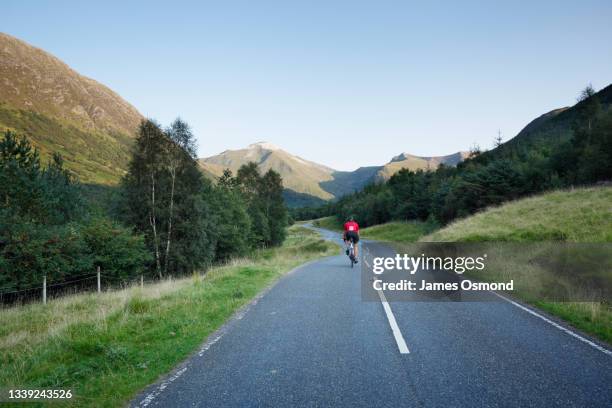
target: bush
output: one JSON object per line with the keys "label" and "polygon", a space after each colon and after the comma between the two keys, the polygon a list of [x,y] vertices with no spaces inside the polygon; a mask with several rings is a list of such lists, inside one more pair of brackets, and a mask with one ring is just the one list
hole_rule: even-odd
{"label": "bush", "polygon": [[20,290],[34,286],[40,286],[44,275],[48,283],[61,282],[67,280],[72,276],[93,273],[93,258],[84,240],[78,224],[72,223],[61,226],[50,226],[37,224],[21,220],[16,222],[6,223],[6,221],[0,221],[5,226],[0,233],[0,256],[2,269],[0,275],[0,288]]}
{"label": "bush", "polygon": [[130,230],[107,218],[101,217],[95,217],[82,227],[82,235],[93,260],[94,265],[99,267],[107,275],[124,280],[133,278],[144,271],[144,265],[153,260],[145,245],[143,236],[132,234]]}

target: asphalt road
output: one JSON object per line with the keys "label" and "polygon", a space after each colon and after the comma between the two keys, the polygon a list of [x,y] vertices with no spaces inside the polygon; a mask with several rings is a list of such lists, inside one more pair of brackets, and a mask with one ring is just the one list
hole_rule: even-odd
{"label": "asphalt road", "polygon": [[[494,301],[473,302],[444,300],[383,302],[384,298],[367,300],[361,289],[368,275],[364,261],[352,270],[345,255],[339,255],[320,260],[297,269],[282,279],[268,292],[212,336],[200,351],[160,382],[151,386],[132,402],[132,406],[169,407],[319,406],[408,407],[612,407],[612,352],[540,315],[534,315],[517,304],[492,296]],[[369,257],[393,254],[393,250],[381,244],[363,243],[362,256]],[[338,234],[322,231],[329,239],[338,239]]]}

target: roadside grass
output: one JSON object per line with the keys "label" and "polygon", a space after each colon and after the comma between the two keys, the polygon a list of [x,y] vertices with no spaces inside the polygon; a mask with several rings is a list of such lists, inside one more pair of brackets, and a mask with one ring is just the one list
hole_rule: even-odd
{"label": "roadside grass", "polygon": [[409,221],[405,222],[390,222],[361,229],[360,234],[362,238],[391,242],[416,242],[423,236],[432,231],[435,227],[428,223],[416,221]]}
{"label": "roadside grass", "polygon": [[326,229],[334,231],[342,231],[343,227],[342,223],[334,216],[328,216],[330,217],[325,217],[313,220],[313,225],[317,227]]}
{"label": "roadside grass", "polygon": [[[475,215],[455,222],[420,239],[421,242],[511,242],[524,243],[561,242],[612,243],[612,187],[593,187],[552,192],[508,203],[498,207],[488,209]],[[506,249],[507,256],[499,256],[498,263],[490,258],[487,273],[465,273],[484,282],[515,280],[514,296],[566,321],[577,328],[612,344],[612,305],[607,302],[557,302],[543,301],[533,294],[542,289],[576,291],[583,290],[572,283],[572,276],[567,276],[558,268],[544,268],[537,260],[541,253],[536,245],[524,247],[522,251],[510,251],[511,246]],[[612,284],[612,270],[609,264],[610,254],[603,258],[606,265],[599,265],[594,275],[608,290]]]}
{"label": "roadside grass", "polygon": [[608,344],[612,344],[612,311],[610,305],[599,302],[574,302],[568,303],[536,301],[533,305],[543,310],[564,320],[573,326],[602,340],[607,342]]}
{"label": "roadside grass", "polygon": [[506,241],[519,242],[548,241],[586,242],[612,242],[612,187],[593,187],[579,189],[555,191],[507,203],[498,207],[490,208],[472,216],[457,221],[422,238],[421,241],[430,242],[458,242]]}
{"label": "roadside grass", "polygon": [[90,293],[53,299],[46,305],[30,304],[0,309],[0,387],[26,389],[71,389],[75,398],[54,405],[114,407],[124,405],[139,391],[169,371],[191,353],[238,309],[288,271],[307,261],[336,253],[336,246],[319,238],[316,233],[300,226],[292,226],[283,247],[260,250],[250,258],[234,260],[225,265],[212,268],[206,274],[147,285],[143,288],[136,286],[100,294]]}

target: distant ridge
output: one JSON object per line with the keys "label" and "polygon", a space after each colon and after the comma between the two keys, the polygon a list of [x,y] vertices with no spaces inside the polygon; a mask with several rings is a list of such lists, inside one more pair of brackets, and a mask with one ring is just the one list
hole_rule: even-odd
{"label": "distant ridge", "polygon": [[245,149],[227,150],[217,155],[200,159],[200,164],[204,171],[217,177],[221,175],[224,169],[229,169],[235,173],[242,165],[251,161],[256,162],[262,172],[272,169],[280,173],[283,178],[284,184],[288,191],[286,195],[289,202],[303,203],[308,201],[307,196],[320,200],[330,200],[361,189],[367,184],[388,179],[396,172],[404,168],[412,170],[434,170],[441,164],[454,166],[468,156],[466,152],[458,152],[452,155],[432,157],[420,157],[405,153],[396,156],[387,164],[380,166],[363,167],[353,171],[338,171],[291,154],[268,142],[263,141],[248,145]]}
{"label": "distant ridge", "polygon": [[449,155],[428,157],[416,156],[409,153],[403,153],[397,156],[393,157],[391,161],[383,166],[377,174],[378,178],[385,179],[389,178],[398,171],[402,169],[415,170],[434,170],[442,164],[449,166],[455,166],[469,156],[469,152],[460,151]]}

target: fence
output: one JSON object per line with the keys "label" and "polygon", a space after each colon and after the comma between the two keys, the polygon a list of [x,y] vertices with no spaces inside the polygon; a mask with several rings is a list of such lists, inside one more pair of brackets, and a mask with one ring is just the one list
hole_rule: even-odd
{"label": "fence", "polygon": [[48,284],[46,275],[43,277],[40,285],[32,285],[28,287],[3,287],[0,291],[0,304],[12,304],[18,301],[29,301],[38,298],[45,304],[50,296],[57,297],[71,293],[76,293],[94,290],[101,294],[103,283],[106,288],[115,288],[129,285],[139,281],[141,287],[144,286],[144,274],[135,280],[126,280],[118,277],[104,274],[98,266],[95,273],[74,276],[70,276],[70,280]]}

